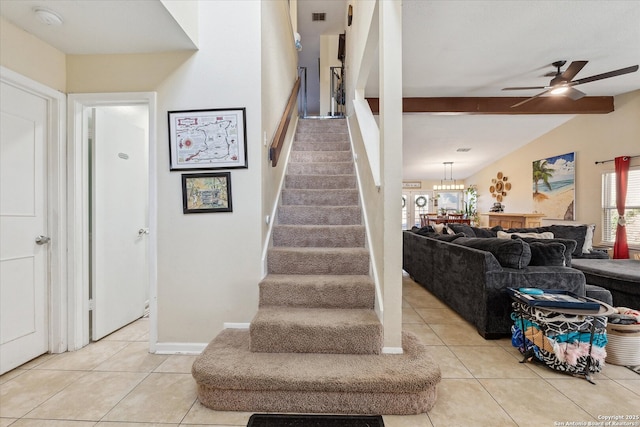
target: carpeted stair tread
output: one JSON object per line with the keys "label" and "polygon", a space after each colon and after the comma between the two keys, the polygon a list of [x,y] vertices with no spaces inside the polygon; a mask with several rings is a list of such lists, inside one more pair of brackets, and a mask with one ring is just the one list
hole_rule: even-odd
{"label": "carpeted stair tread", "polygon": [[287,174],[285,177],[285,188],[290,189],[294,188],[301,189],[353,189],[357,188],[356,176],[352,174],[338,175],[293,175]]}
{"label": "carpeted stair tread", "polygon": [[272,306],[260,308],[250,324],[251,350],[255,352],[286,353],[292,352],[305,353],[349,354],[379,354],[382,346],[382,325],[373,309],[354,309],[310,308]]}
{"label": "carpeted stair tread", "polygon": [[259,306],[283,306],[317,308],[356,308],[373,309],[375,301],[375,290],[372,278],[367,275],[301,275],[279,274],[268,274],[260,283]]}
{"label": "carpeted stair tread", "polygon": [[351,147],[348,142],[294,142],[292,145],[292,151],[350,151]]}
{"label": "carpeted stair tread", "polygon": [[364,275],[369,274],[369,251],[364,248],[307,248],[285,247],[273,247],[268,249],[267,260],[268,274],[284,274],[339,275]]}
{"label": "carpeted stair tread", "polygon": [[300,162],[339,162],[352,161],[352,156],[351,151],[291,151],[289,163]]}
{"label": "carpeted stair tread", "polygon": [[364,247],[365,239],[365,227],[362,225],[275,225],[272,232],[273,246],[280,247]]}
{"label": "carpeted stair tread", "polygon": [[298,124],[297,131],[307,133],[315,133],[313,132],[328,133],[334,132],[341,133],[348,133],[348,128],[345,120],[339,119],[299,119]]}
{"label": "carpeted stair tread", "polygon": [[292,412],[414,414],[429,411],[436,401],[436,386],[441,378],[440,369],[429,354],[427,349],[414,335],[403,333],[403,354],[362,355],[290,353],[251,353],[249,331],[228,329],[221,332],[207,347],[193,364],[192,373],[198,384],[198,398],[203,405],[217,410]]}
{"label": "carpeted stair tread", "polygon": [[357,189],[283,189],[281,193],[282,205],[301,205],[344,206],[354,206],[359,204],[359,194]]}
{"label": "carpeted stair tread", "polygon": [[287,173],[291,175],[353,175],[355,172],[353,161],[348,161],[346,162],[301,162],[289,163]]}
{"label": "carpeted stair tread", "polygon": [[361,210],[358,206],[317,206],[295,205],[283,205],[278,208],[278,224],[293,225],[359,225],[362,223]]}
{"label": "carpeted stair tread", "polygon": [[295,139],[296,142],[316,142],[320,143],[329,142],[349,142],[349,137],[348,133],[338,132],[305,132],[297,132]]}

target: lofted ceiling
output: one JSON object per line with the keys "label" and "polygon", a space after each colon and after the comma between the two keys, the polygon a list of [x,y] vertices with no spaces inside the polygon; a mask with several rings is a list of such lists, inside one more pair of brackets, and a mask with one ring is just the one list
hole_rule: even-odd
{"label": "lofted ceiling", "polygon": [[[479,97],[534,96],[538,91],[505,92],[500,89],[509,86],[546,86],[551,79],[543,74],[556,70],[550,64],[557,60],[586,60],[590,61],[576,77],[581,78],[640,63],[640,0],[455,0],[403,0],[403,97]],[[0,0],[0,15],[67,54],[139,53],[191,49],[196,47],[159,0]],[[463,180],[488,165],[574,117],[570,115],[488,115],[410,113],[403,117],[403,175],[405,179],[442,179],[444,162],[452,161],[454,178]],[[319,39],[319,34],[343,33],[348,0],[298,0],[298,16],[310,16],[312,12],[326,12],[327,21],[321,25],[307,26],[299,23],[298,31],[302,36],[305,54],[320,47],[310,41]],[[640,71],[578,86],[589,96],[612,96],[640,89]],[[60,27],[46,26],[36,21],[32,11],[35,6],[49,7],[64,17],[64,25]],[[375,68],[370,74],[366,97],[378,97],[378,74]],[[458,148],[470,148],[468,152],[457,152]]]}

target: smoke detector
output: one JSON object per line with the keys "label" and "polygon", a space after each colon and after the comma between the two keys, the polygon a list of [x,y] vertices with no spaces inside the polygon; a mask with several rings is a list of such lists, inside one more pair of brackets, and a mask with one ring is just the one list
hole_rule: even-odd
{"label": "smoke detector", "polygon": [[63,21],[61,16],[55,12],[49,9],[42,7],[34,7],[33,11],[38,21],[46,25],[53,26],[58,26],[62,25]]}

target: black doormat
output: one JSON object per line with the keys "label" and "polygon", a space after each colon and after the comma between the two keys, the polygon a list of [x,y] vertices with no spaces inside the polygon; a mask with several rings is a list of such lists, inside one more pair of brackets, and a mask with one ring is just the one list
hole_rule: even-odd
{"label": "black doormat", "polygon": [[302,415],[280,414],[253,414],[250,418],[247,427],[385,427],[382,416],[332,415]]}

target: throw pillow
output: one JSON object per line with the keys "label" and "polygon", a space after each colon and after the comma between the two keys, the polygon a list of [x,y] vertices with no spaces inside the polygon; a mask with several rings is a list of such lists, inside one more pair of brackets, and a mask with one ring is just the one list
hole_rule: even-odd
{"label": "throw pillow", "polygon": [[511,239],[513,237],[511,236],[525,237],[541,239],[553,239],[554,237],[553,232],[542,232],[538,233],[534,232],[516,232],[510,233],[502,231],[497,231],[497,238],[507,239]]}
{"label": "throw pillow", "polygon": [[587,227],[587,231],[585,235],[585,241],[582,250],[583,254],[590,254],[593,248],[593,239],[596,225],[594,224],[588,224]]}
{"label": "throw pillow", "polygon": [[451,223],[446,226],[455,233],[463,233],[467,237],[477,237],[474,231],[470,226],[466,224]]}
{"label": "throw pillow", "polygon": [[435,231],[436,232],[442,234],[447,234],[448,232],[446,225],[447,224],[442,223],[440,224],[434,224],[433,227]]}
{"label": "throw pillow", "polygon": [[566,247],[562,243],[554,242],[549,243],[535,242],[529,243],[531,254],[531,260],[529,264],[531,266],[565,266],[565,255]]}
{"label": "throw pillow", "polygon": [[500,230],[496,230],[484,228],[475,227],[471,227],[471,228],[475,235],[475,237],[480,237],[484,238],[497,237],[497,231],[502,231],[502,229],[500,226]]}
{"label": "throw pillow", "polygon": [[553,239],[538,239],[526,237],[521,237],[513,235],[511,239],[521,239],[530,244],[534,242],[545,243],[559,243],[563,244],[566,248],[564,252],[564,265],[571,268],[572,258],[572,252],[576,249],[577,243],[575,240],[555,238]]}
{"label": "throw pillow", "polygon": [[587,231],[588,225],[548,225],[549,230],[553,233],[555,237],[560,238],[574,240],[578,243],[575,249],[572,253],[573,257],[578,257],[582,254],[586,238]]}
{"label": "throw pillow", "polygon": [[528,265],[531,259],[531,251],[527,243],[520,239],[516,239],[484,238],[459,238],[454,241],[456,244],[490,252],[493,254],[501,266],[508,268],[523,269]]}
{"label": "throw pillow", "polygon": [[427,226],[420,228],[414,226],[411,231],[417,234],[421,235],[425,235],[428,233],[434,233],[435,231],[432,226]]}

